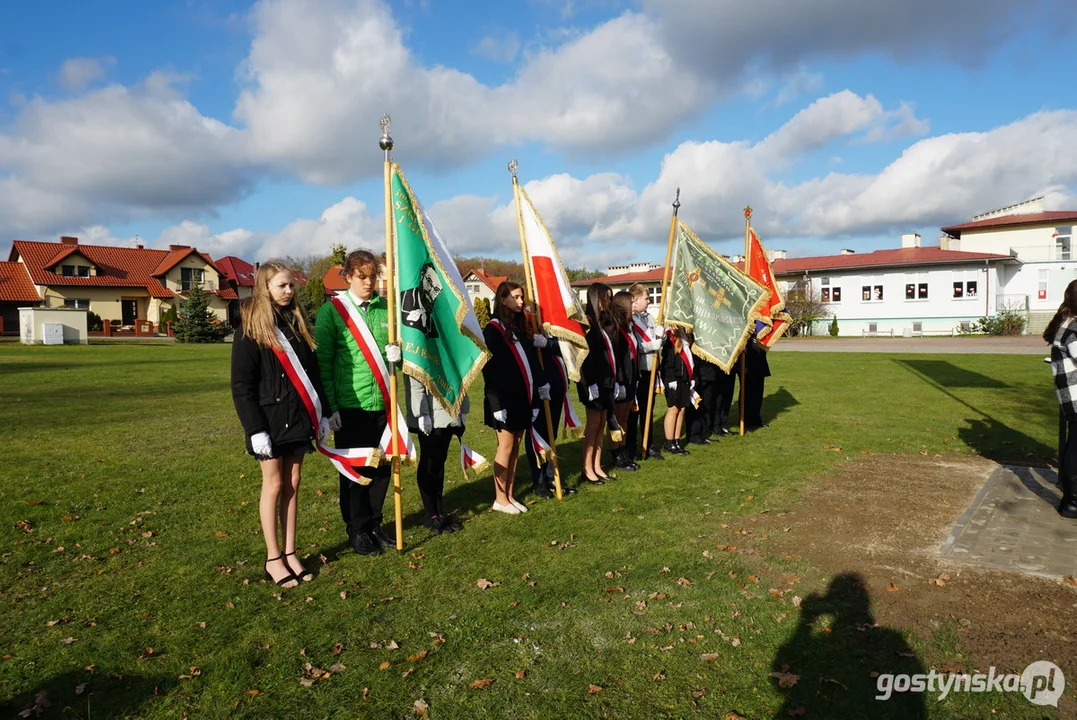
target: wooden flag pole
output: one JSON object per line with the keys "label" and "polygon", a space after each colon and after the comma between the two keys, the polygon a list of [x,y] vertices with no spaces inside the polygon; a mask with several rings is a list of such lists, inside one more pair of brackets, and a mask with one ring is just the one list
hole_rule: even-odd
{"label": "wooden flag pole", "polygon": [[[516,206],[518,224],[527,291],[533,302],[533,311],[531,319],[531,328],[532,334],[537,334],[538,330],[542,328],[541,309],[534,288],[535,283],[532,274],[532,265],[529,260],[526,238],[526,234],[523,223],[521,201],[517,176],[518,162],[514,159],[509,162],[508,168],[512,176],[514,199]],[[556,429],[553,425],[549,400],[543,399],[543,405],[554,472],[555,495],[557,500],[563,500],[563,496],[556,450]],[[540,367],[545,370],[543,357],[541,353],[537,353]],[[570,388],[566,387],[566,394]]]}
{"label": "wooden flag pole", "polygon": [[[745,436],[745,411],[746,393],[745,389],[746,375],[746,357],[748,350],[747,345],[742,352],[740,366],[739,419],[739,436]],[[750,233],[752,209],[749,205],[744,208],[745,224],[745,232],[744,274],[749,277],[751,248],[750,247]]]}
{"label": "wooden flag pole", "polygon": [[[390,154],[394,144],[389,134],[391,119],[387,113],[380,120],[382,135],[378,145],[384,152],[385,212],[387,289],[388,335],[389,344],[395,344],[397,340],[396,291],[394,257],[392,197],[392,166]],[[390,446],[397,552],[404,552],[403,538],[402,489],[400,470],[400,446],[398,432],[397,381],[395,365],[388,363],[391,438]]]}
{"label": "wooden flag pole", "polygon": [[[680,204],[679,201],[680,187],[676,191],[675,199],[672,205],[673,209],[667,247],[667,252],[663,277],[663,281],[659,305],[658,324],[662,325],[664,318],[664,312],[670,272],[670,266]],[[646,411],[644,432],[641,450],[649,448],[648,443],[652,424],[652,415],[656,383],[656,376],[660,359],[656,351],[653,355],[653,361],[651,370]]]}

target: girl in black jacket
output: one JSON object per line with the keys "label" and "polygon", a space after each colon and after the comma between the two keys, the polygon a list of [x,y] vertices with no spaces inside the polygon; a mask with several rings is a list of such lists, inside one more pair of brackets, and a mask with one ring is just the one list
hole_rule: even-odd
{"label": "girl in black jacket", "polygon": [[[328,404],[321,382],[312,340],[302,308],[296,301],[293,274],[284,264],[271,261],[260,266],[255,276],[253,294],[241,305],[241,329],[236,332],[232,349],[231,384],[234,404],[246,436],[246,450],[260,461],[262,481],[259,511],[267,552],[266,577],[281,587],[295,587],[299,580],[310,581],[314,575],[304,568],[296,554],[297,499],[303,456],[313,451],[312,440],[325,441],[329,436]],[[323,414],[315,428],[311,415],[275,351],[284,349],[279,340],[280,334],[290,346],[318,396]],[[285,549],[282,554],[278,536],[278,516]]]}
{"label": "girl in black jacket", "polygon": [[586,409],[585,431],[583,441],[583,468],[580,480],[599,485],[604,484],[605,480],[616,476],[606,475],[601,466],[601,455],[605,429],[608,425],[614,437],[621,433],[614,414],[614,400],[617,385],[611,333],[615,332],[611,318],[612,290],[604,283],[594,283],[588,288],[586,310],[589,326],[587,333],[588,353],[582,364],[580,381],[577,386],[579,399]]}
{"label": "girl in black jacket", "polygon": [[661,370],[667,404],[667,411],[664,419],[665,443],[664,450],[673,454],[682,455],[691,454],[680,444],[685,409],[691,401],[692,383],[689,369],[680,353],[691,353],[688,339],[682,329],[676,327],[667,331],[662,350]]}
{"label": "girl in black jacket", "polygon": [[[633,329],[632,294],[627,291],[619,291],[613,296],[612,312],[614,328],[612,335],[613,346],[617,367],[614,392],[614,407],[617,424],[622,428],[627,427],[629,415],[636,401],[636,388],[639,377],[638,360],[638,343]],[[623,441],[611,443],[615,468],[631,471],[638,470],[640,466],[635,462]]]}
{"label": "girl in black jacket", "polygon": [[[513,489],[520,441],[538,416],[541,399],[550,399],[550,390],[535,354],[534,338],[527,334],[523,310],[523,289],[516,283],[502,282],[495,293],[493,317],[484,329],[484,340],[492,356],[482,369],[484,380],[484,423],[496,431],[498,445],[494,466],[495,495],[494,510],[510,514],[527,513],[527,507],[513,498]],[[531,378],[530,393],[526,374],[528,370]]]}

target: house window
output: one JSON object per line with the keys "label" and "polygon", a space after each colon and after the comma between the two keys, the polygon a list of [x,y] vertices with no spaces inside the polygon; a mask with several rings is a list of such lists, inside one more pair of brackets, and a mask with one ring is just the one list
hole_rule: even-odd
{"label": "house window", "polygon": [[1048,296],[1048,288],[1049,270],[1045,269],[1040,269],[1038,272],[1038,277],[1037,300],[1046,300]]}
{"label": "house window", "polygon": [[90,277],[90,266],[85,266],[79,265],[81,266],[77,266],[77,277]]}
{"label": "house window", "polygon": [[821,289],[820,290],[820,300],[824,303],[837,303],[841,302],[841,287],[831,285],[830,278],[825,277],[820,280]]}
{"label": "house window", "polygon": [[905,300],[923,300],[928,298],[928,288],[927,273],[919,273],[915,274],[911,274],[906,277],[905,292]]}
{"label": "house window", "polygon": [[75,277],[75,265],[61,265],[61,275],[65,277]]}
{"label": "house window", "polygon": [[953,299],[973,298],[977,298],[979,270],[967,270],[965,271],[953,271],[952,275]]}
{"label": "house window", "polygon": [[81,298],[64,298],[64,307],[69,308],[89,310],[90,304],[90,300]]}
{"label": "house window", "polygon": [[480,290],[480,285],[478,284],[472,284],[471,289],[473,294],[479,294]]}
{"label": "house window", "polygon": [[881,302],[884,298],[882,277],[870,277],[866,279],[866,283],[862,285],[862,302]]}
{"label": "house window", "polygon": [[181,268],[181,287],[182,291],[188,291],[195,285],[202,285],[204,281],[204,270],[200,268],[186,268]]}
{"label": "house window", "polygon": [[1071,260],[1071,248],[1072,226],[1061,226],[1056,228],[1053,236],[1055,243],[1055,260]]}
{"label": "house window", "polygon": [[650,304],[657,306],[660,302],[661,298],[661,287],[649,287],[648,290],[648,297]]}

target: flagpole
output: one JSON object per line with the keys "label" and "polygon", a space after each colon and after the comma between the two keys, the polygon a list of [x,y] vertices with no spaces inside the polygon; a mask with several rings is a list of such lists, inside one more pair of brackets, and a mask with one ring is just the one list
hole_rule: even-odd
{"label": "flagpole", "polygon": [[[513,191],[517,214],[518,227],[521,243],[526,285],[534,307],[532,315],[532,333],[536,333],[538,328],[542,328],[541,310],[534,287],[526,240],[526,234],[523,223],[522,211],[517,174],[518,162],[514,159],[509,162],[508,169],[512,176]],[[563,500],[562,488],[556,452],[556,433],[553,424],[549,401],[544,399],[543,403],[554,474],[555,495],[557,500]],[[544,371],[544,361],[541,353],[537,353],[540,366]],[[566,394],[570,388],[566,387]]]}
{"label": "flagpole", "polygon": [[[745,390],[746,374],[746,357],[748,350],[747,345],[741,354],[740,371],[739,416],[739,436],[745,436],[745,404],[746,394]],[[751,206],[746,206],[744,210],[745,222],[744,274],[750,278],[750,257],[751,253],[750,242],[750,234],[752,210]]]}
{"label": "flagpole", "polygon": [[[660,299],[658,317],[658,324],[662,325],[664,318],[664,312],[669,279],[671,258],[680,204],[679,201],[680,187],[676,191],[675,199],[672,205],[673,210],[668,240],[662,288]],[[650,436],[656,381],[656,376],[660,359],[658,352],[654,352],[652,365],[645,418],[644,432],[641,450],[648,448],[648,443]]]}
{"label": "flagpole", "polygon": [[[390,116],[386,114],[379,119],[382,135],[379,141],[379,146],[384,152],[385,214],[387,287],[388,335],[389,344],[395,344],[397,340],[396,294],[393,229],[392,194],[391,181],[392,173],[390,153],[395,144],[389,134],[391,122]],[[395,367],[389,363],[389,413],[391,433],[390,448],[394,497],[396,540],[396,550],[401,553],[404,548],[403,537],[402,490],[400,468],[400,446],[398,434],[397,380]]]}

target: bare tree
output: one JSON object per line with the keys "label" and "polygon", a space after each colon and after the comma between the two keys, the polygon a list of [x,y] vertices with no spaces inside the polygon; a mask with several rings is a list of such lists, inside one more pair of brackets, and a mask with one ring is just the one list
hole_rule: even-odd
{"label": "bare tree", "polygon": [[792,336],[809,335],[813,334],[813,325],[817,322],[823,321],[831,317],[831,313],[826,304],[822,302],[817,291],[812,288],[810,281],[798,280],[794,286],[786,290],[784,296],[786,308],[792,319],[788,335]]}

